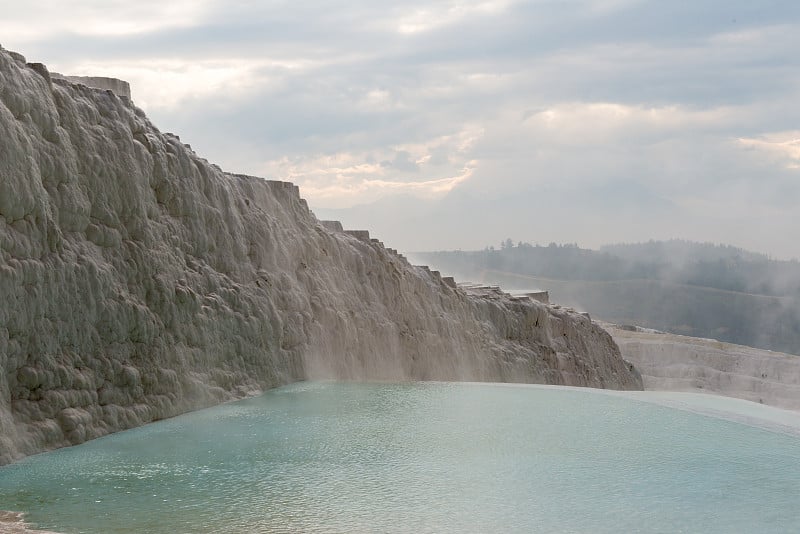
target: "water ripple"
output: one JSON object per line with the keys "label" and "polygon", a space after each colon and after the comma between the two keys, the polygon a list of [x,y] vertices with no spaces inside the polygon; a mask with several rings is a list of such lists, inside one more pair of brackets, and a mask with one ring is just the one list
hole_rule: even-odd
{"label": "water ripple", "polygon": [[0,470],[0,509],[21,510],[39,526],[69,532],[533,532],[800,532],[796,511],[800,502],[799,438],[617,396],[568,389],[434,383],[414,384],[362,384],[302,383],[268,392],[261,397],[210,409],[35,457]]}

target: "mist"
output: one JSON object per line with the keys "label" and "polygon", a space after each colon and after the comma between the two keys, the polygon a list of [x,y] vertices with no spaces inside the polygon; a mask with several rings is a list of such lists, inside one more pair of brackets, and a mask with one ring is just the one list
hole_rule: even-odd
{"label": "mist", "polygon": [[444,251],[415,254],[411,257],[458,279],[502,285],[506,289],[537,289],[550,291],[551,301],[591,313],[593,318],[613,323],[637,325],[688,336],[716,339],[733,343],[800,355],[800,262],[778,260],[731,246],[675,240],[609,245],[596,250],[580,248],[576,244],[540,246],[506,239],[496,247],[492,245],[476,251]]}

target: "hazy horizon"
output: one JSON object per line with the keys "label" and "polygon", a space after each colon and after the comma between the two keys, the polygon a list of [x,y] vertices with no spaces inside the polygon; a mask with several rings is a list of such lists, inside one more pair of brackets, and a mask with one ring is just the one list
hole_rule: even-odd
{"label": "hazy horizon", "polygon": [[393,7],[361,1],[338,3],[254,3],[245,1],[105,2],[78,0],[56,6],[42,0],[3,5],[0,44],[63,74],[119,77],[131,83],[134,100],[161,130],[177,132],[198,154],[228,170],[295,182],[319,218],[336,217],[350,227],[365,227],[389,245],[402,250],[479,249],[509,237],[515,241],[573,243],[592,249],[604,244],[678,238],[731,245],[782,259],[800,258],[800,228],[795,211],[800,202],[800,112],[795,101],[800,82],[800,4],[787,0],[759,2],[711,0],[693,4],[635,0],[412,2]]}

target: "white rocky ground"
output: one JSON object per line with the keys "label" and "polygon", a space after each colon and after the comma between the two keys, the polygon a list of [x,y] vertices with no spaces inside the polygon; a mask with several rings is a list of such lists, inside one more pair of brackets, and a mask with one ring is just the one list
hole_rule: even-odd
{"label": "white rocky ground", "polygon": [[604,324],[620,348],[624,358],[632,363],[641,373],[646,390],[681,391],[697,391],[728,396],[792,410],[800,410],[800,357],[796,356],[711,340],[670,334],[636,327],[621,327],[616,325]]}
{"label": "white rocky ground", "polygon": [[520,381],[630,389],[642,384],[605,331],[580,314],[493,292],[466,291],[426,269],[411,266],[403,257],[362,233],[348,233],[316,219],[292,184],[227,174],[199,157],[175,135],[161,133],[126,96],[52,77],[42,64],[27,64],[22,56],[0,49],[0,464],[43,450],[68,445],[303,378]]}

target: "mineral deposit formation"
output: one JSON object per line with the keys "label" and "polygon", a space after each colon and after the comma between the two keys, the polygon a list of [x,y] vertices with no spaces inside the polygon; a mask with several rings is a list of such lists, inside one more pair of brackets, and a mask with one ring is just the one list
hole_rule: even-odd
{"label": "mineral deposit formation", "polygon": [[0,463],[255,393],[274,386],[308,378],[515,381],[628,389],[641,388],[641,381],[607,333],[586,317],[525,298],[512,298],[500,292],[461,288],[427,269],[413,266],[364,232],[344,232],[339,225],[317,221],[292,184],[226,173],[198,156],[175,135],[160,132],[132,102],[125,83],[107,79],[52,76],[43,65],[27,63],[21,55],[0,49]]}
{"label": "mineral deposit formation", "polygon": [[632,326],[604,325],[618,344],[624,357],[634,364],[641,373],[645,388],[649,390],[688,391],[714,393],[793,410],[800,410],[800,356],[780,353],[708,339],[683,336]]}

